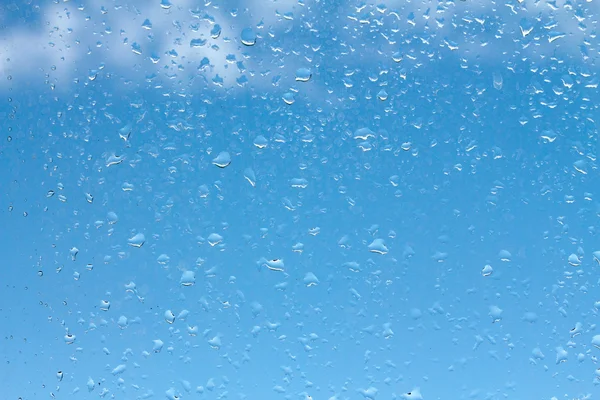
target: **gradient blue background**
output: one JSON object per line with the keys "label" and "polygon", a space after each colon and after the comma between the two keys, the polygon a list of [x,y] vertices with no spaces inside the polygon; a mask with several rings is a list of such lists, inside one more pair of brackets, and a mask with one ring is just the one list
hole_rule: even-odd
{"label": "gradient blue background", "polygon": [[[2,399],[227,399],[473,399],[586,399],[599,397],[598,349],[591,342],[598,333],[598,224],[597,39],[594,29],[600,10],[595,3],[535,2],[318,2],[201,2],[165,1],[6,2],[0,5],[0,76],[2,135],[0,143],[0,387]],[[248,27],[256,33],[256,45],[244,46],[240,34]],[[222,152],[229,152],[231,164],[221,169],[212,162]],[[195,285],[181,285],[184,271],[195,271]],[[370,251],[369,244],[383,239],[387,254]],[[310,82],[295,80],[299,68],[311,69]],[[139,249],[128,243],[138,233],[146,238]],[[282,260],[284,272],[267,268],[272,259]],[[171,325],[164,318],[168,309],[177,317]],[[209,34],[217,23],[222,31],[216,39]],[[118,165],[108,165],[113,154],[123,158]],[[249,168],[255,175],[254,187],[245,177]],[[208,243],[215,233],[223,238],[216,246]],[[159,353],[153,350],[155,339],[165,343]],[[365,141],[357,137],[367,128],[372,135]],[[296,179],[305,179],[306,187],[293,187]],[[101,309],[103,299],[111,302],[108,312]],[[312,273],[319,284],[307,285]],[[494,273],[481,274],[488,263]]]}

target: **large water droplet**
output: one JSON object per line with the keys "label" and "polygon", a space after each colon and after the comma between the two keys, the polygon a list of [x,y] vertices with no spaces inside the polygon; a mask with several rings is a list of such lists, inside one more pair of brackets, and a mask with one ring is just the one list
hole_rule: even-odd
{"label": "large water droplet", "polygon": [[384,255],[388,253],[388,248],[386,247],[383,239],[374,239],[371,244],[368,245],[368,247],[369,251],[375,253]]}
{"label": "large water droplet", "polygon": [[164,314],[165,321],[170,324],[173,324],[175,319],[175,315],[174,314],[171,310],[167,310]]}
{"label": "large water droplet", "polygon": [[493,267],[492,269],[491,265],[485,265],[481,272],[484,277],[490,276],[493,272]]}
{"label": "large water droplet", "polygon": [[195,284],[195,272],[193,271],[184,271],[181,277],[180,282],[182,286],[191,286]]}
{"label": "large water droplet", "polygon": [[307,287],[319,285],[319,281],[315,274],[311,272],[307,272],[305,276],[303,281],[304,283]]}
{"label": "large water droplet", "polygon": [[298,70],[297,68],[295,80],[301,82],[307,82],[311,79],[312,75],[312,71],[310,69],[306,68],[299,68]]}
{"label": "large water droplet", "polygon": [[253,30],[250,28],[246,28],[242,30],[241,35],[241,41],[244,45],[248,46],[252,46],[255,45],[257,37]]}
{"label": "large water droplet", "polygon": [[229,153],[227,152],[220,152],[217,157],[213,159],[213,164],[217,166],[217,167],[224,168],[230,165],[231,161],[231,157]]}
{"label": "large water droplet", "polygon": [[210,245],[214,247],[215,246],[223,241],[223,237],[220,235],[216,233],[212,233],[208,236],[207,240]]}
{"label": "large water droplet", "polygon": [[260,135],[256,137],[253,143],[257,148],[262,149],[266,148],[268,144],[268,141],[264,136]]}
{"label": "large water droplet", "polygon": [[211,30],[210,33],[212,39],[217,39],[220,35],[222,30],[220,25],[219,24],[215,24]]}
{"label": "large water droplet", "polygon": [[141,248],[145,242],[145,238],[144,234],[140,233],[138,233],[128,240],[128,244],[133,247]]}
{"label": "large water droplet", "polygon": [[291,105],[295,102],[294,94],[291,92],[286,92],[282,97],[283,100],[286,104]]}

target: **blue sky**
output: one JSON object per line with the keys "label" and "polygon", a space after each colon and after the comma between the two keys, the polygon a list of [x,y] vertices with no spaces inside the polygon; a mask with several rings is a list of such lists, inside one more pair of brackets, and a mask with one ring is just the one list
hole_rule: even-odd
{"label": "blue sky", "polygon": [[0,381],[5,399],[219,399],[274,398],[306,400],[387,399],[589,399],[598,391],[597,273],[597,147],[596,4],[560,2],[329,2],[307,1],[198,3],[166,0],[149,2],[16,2],[0,7],[0,82],[3,135],[0,144],[0,235],[3,266],[0,270]]}

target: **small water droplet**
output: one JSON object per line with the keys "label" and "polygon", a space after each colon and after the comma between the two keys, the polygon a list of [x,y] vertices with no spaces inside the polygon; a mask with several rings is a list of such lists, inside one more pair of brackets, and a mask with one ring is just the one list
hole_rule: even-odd
{"label": "small water droplet", "polygon": [[56,376],[60,383],[61,380],[62,382],[63,377],[63,373],[62,371],[58,371],[56,375]]}
{"label": "small water droplet", "polygon": [[87,202],[91,204],[92,202],[93,204],[93,197],[90,193],[86,193],[85,195],[86,199]]}

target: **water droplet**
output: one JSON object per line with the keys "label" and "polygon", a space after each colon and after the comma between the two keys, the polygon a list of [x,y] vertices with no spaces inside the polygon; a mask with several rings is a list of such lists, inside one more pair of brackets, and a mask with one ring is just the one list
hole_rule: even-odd
{"label": "water droplet", "polygon": [[163,9],[167,9],[171,8],[172,5],[170,1],[168,0],[161,0],[160,5]]}
{"label": "water droplet", "polygon": [[43,271],[41,270],[40,269],[37,273],[38,276],[41,277],[43,276]]}
{"label": "water droplet", "polygon": [[119,218],[115,212],[109,212],[107,215],[107,219],[108,223],[112,225],[117,223]]}
{"label": "water droplet", "polygon": [[498,257],[499,257],[501,261],[506,262],[510,262],[512,256],[510,252],[506,250],[501,250],[499,253]]}
{"label": "water droplet", "polygon": [[264,265],[269,269],[273,271],[283,272],[284,270],[284,264],[282,259],[275,259],[271,260],[267,260],[263,265]]}
{"label": "water droplet", "polygon": [[111,154],[107,157],[106,162],[106,167],[108,167],[120,164],[124,161],[124,157],[115,155],[116,154]]}
{"label": "water droplet", "polygon": [[491,265],[485,265],[481,272],[484,277],[490,276],[493,272],[493,267],[492,269]]}
{"label": "water droplet", "polygon": [[262,149],[266,148],[268,144],[268,141],[264,136],[260,135],[256,137],[253,143],[257,148]]}
{"label": "water droplet", "polygon": [[161,254],[157,259],[157,262],[162,265],[165,265],[169,263],[170,262],[170,258],[169,256],[165,254]]}
{"label": "water droplet", "polygon": [[153,352],[156,353],[160,353],[164,345],[164,343],[162,340],[158,339],[154,340],[153,341]]}
{"label": "water droplet", "polygon": [[63,377],[63,373],[62,371],[58,371],[56,375],[56,376],[60,383],[61,380],[62,382]]}
{"label": "water droplet", "polygon": [[121,329],[125,329],[126,328],[128,324],[128,320],[127,317],[123,316],[120,316],[118,320],[117,319],[117,324]]}
{"label": "water droplet", "polygon": [[592,345],[599,349],[600,349],[600,335],[595,335],[592,339],[591,344],[592,342]]}
{"label": "water droplet", "polygon": [[95,383],[91,377],[89,377],[86,383],[87,389],[88,387],[88,392],[89,392],[93,391],[95,387]]}
{"label": "water droplet", "polygon": [[100,303],[100,310],[103,311],[107,311],[109,310],[111,305],[109,300],[101,300]]}
{"label": "water droplet", "polygon": [[65,335],[64,338],[63,338],[66,344],[73,344],[75,342],[76,338],[76,336],[68,333],[68,334]]}
{"label": "water droplet", "polygon": [[93,203],[93,196],[91,194],[87,193],[85,194],[86,200],[89,204]]}
{"label": "water droplet", "polygon": [[223,237],[220,235],[216,233],[212,233],[208,236],[207,240],[210,245],[214,247],[215,246],[223,241]]}
{"label": "water droplet", "polygon": [[174,314],[171,310],[167,310],[164,314],[165,321],[170,324],[173,324],[175,319],[175,315]]}
{"label": "water droplet", "polygon": [[152,24],[150,20],[149,19],[145,19],[142,25],[143,28],[148,30],[152,29]]}
{"label": "water droplet", "polygon": [[378,92],[377,97],[380,101],[384,101],[388,99],[388,93],[383,89]]}
{"label": "water droplet", "polygon": [[291,92],[286,92],[282,97],[283,100],[286,104],[291,105],[295,102],[294,94]]}
{"label": "water droplet", "polygon": [[251,46],[255,45],[257,37],[253,30],[250,28],[246,28],[242,30],[241,35],[241,43],[247,46]]}
{"label": "water droplet", "polygon": [[297,68],[295,80],[301,82],[308,82],[312,77],[312,72],[310,69],[306,68],[299,68],[298,70]]}
{"label": "water droplet", "polygon": [[221,346],[222,345],[221,340],[219,336],[216,336],[209,340],[208,341],[209,345],[214,349],[218,350]]}
{"label": "water droplet", "polygon": [[113,369],[111,373],[115,376],[123,373],[126,369],[126,365],[124,364],[120,364]]}
{"label": "water droplet", "polygon": [[78,248],[74,247],[70,249],[70,254],[72,261],[76,261],[76,258],[79,251]]}
{"label": "water droplet", "polygon": [[205,39],[192,39],[190,42],[190,47],[193,48],[199,48],[203,46],[207,43],[207,40]]}
{"label": "water droplet", "polygon": [[556,364],[560,364],[566,362],[568,358],[568,352],[562,347],[556,347]]}
{"label": "water droplet", "polygon": [[319,284],[319,281],[315,274],[311,272],[307,272],[305,276],[303,281],[306,286],[308,287],[315,286]]}
{"label": "water droplet", "polygon": [[229,153],[227,152],[220,152],[217,157],[213,159],[213,164],[220,168],[225,168],[230,165],[231,161],[231,157]]}
{"label": "water droplet", "polygon": [[367,245],[370,252],[384,255],[388,253],[388,248],[386,247],[383,239],[374,239],[371,244]]}
{"label": "water droplet", "polygon": [[396,52],[392,55],[392,60],[397,63],[400,63],[403,59],[402,53]]}
{"label": "water droplet", "polygon": [[578,160],[572,165],[574,165],[574,169],[578,172],[585,175],[587,174],[587,164],[585,160]]}
{"label": "water droplet", "polygon": [[572,253],[568,258],[568,263],[572,266],[578,266],[582,263],[581,262],[579,258],[576,254]]}
{"label": "water droplet", "polygon": [[502,320],[502,316],[503,310],[496,306],[490,306],[489,310],[489,314],[492,318],[492,321],[493,323],[498,322]]}
{"label": "water droplet", "polygon": [[217,39],[220,35],[222,30],[220,25],[219,24],[215,24],[211,30],[210,33],[212,39]]}
{"label": "water droplet", "polygon": [[414,389],[407,393],[406,394],[402,394],[401,397],[406,400],[422,400],[423,398],[422,396],[419,388],[414,388]]}
{"label": "water droplet", "polygon": [[145,235],[142,233],[138,233],[128,240],[128,244],[133,247],[140,248],[142,247],[145,242]]}
{"label": "water droplet", "polygon": [[195,283],[195,272],[193,271],[184,271],[180,279],[180,282],[182,286],[193,286]]}

